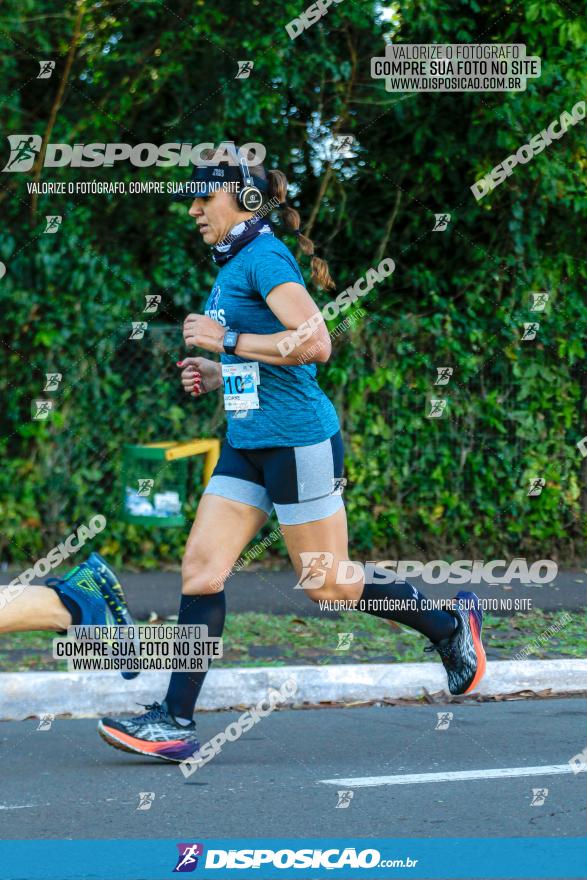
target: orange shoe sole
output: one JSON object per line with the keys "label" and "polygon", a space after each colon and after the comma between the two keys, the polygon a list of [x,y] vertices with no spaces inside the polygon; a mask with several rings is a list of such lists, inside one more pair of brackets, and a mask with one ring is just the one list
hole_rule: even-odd
{"label": "orange shoe sole", "polygon": [[463,693],[465,694],[469,693],[475,688],[485,675],[486,669],[486,655],[482,644],[480,631],[478,627],[477,620],[474,614],[470,611],[469,618],[477,660],[477,670],[474,678],[470,685]]}
{"label": "orange shoe sole", "polygon": [[123,751],[158,758],[156,759],[174,763],[180,763],[179,759],[172,758],[162,755],[157,752],[158,743],[149,743],[137,739],[120,731],[107,727],[100,721],[98,725],[98,732],[103,740],[113,747]]}

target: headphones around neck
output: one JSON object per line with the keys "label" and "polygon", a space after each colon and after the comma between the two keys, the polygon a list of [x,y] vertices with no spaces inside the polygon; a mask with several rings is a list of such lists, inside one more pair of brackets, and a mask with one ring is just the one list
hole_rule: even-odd
{"label": "headphones around neck", "polygon": [[237,202],[242,211],[256,212],[261,206],[263,198],[260,187],[254,182],[257,180],[261,186],[266,183],[259,178],[255,178],[251,173],[246,158],[241,152],[232,142],[228,142],[227,147],[235,159],[240,171],[242,184],[239,190],[236,194]]}

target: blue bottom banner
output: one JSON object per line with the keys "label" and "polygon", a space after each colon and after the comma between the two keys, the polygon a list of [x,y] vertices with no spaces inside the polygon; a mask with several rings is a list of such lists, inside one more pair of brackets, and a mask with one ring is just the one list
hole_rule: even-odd
{"label": "blue bottom banner", "polygon": [[310,879],[327,877],[348,880],[355,878],[432,878],[436,880],[495,878],[501,880],[551,878],[585,878],[587,874],[587,838],[562,838],[354,839],[263,838],[202,840],[196,837],[191,840],[28,840],[0,841],[0,880],[164,880],[182,874],[218,879],[252,877],[269,880]]}

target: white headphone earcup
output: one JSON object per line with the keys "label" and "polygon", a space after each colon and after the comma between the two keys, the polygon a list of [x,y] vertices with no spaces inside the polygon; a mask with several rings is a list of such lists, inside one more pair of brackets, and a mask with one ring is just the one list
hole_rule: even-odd
{"label": "white headphone earcup", "polygon": [[256,187],[251,186],[247,187],[244,187],[239,194],[239,205],[245,210],[253,212],[258,210],[261,206],[262,202],[262,196],[261,191]]}

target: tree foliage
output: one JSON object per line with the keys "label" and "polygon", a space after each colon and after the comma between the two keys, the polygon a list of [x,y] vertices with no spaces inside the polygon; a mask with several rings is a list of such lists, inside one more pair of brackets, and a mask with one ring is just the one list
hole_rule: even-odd
{"label": "tree foliage", "polygon": [[[340,291],[388,255],[397,263],[395,273],[360,302],[368,315],[336,339],[332,361],[320,370],[321,384],[337,404],[347,448],[347,501],[353,550],[364,557],[532,555],[572,560],[584,553],[587,465],[575,445],[586,432],[585,330],[585,123],[578,124],[477,203],[470,185],[585,96],[585,20],[566,4],[544,0],[500,6],[481,0],[412,0],[391,5],[345,0],[292,42],[284,25],[303,11],[303,0],[271,5],[259,0],[131,0],[120,2],[5,0],[0,17],[3,134],[31,133],[57,143],[263,142],[271,165],[285,170],[307,231],[322,247]],[[180,326],[187,311],[201,311],[215,273],[183,205],[171,205],[167,196],[29,195],[27,182],[40,181],[185,179],[187,170],[121,165],[110,169],[47,168],[1,176],[0,258],[8,269],[1,281],[3,406],[0,545],[4,558],[22,561],[38,556],[96,511],[109,517],[99,546],[119,561],[144,565],[177,560],[186,532],[144,529],[121,522],[120,454],[123,443],[222,435],[222,409],[216,395],[195,403],[181,394],[175,362],[182,353]],[[391,40],[404,43],[491,42],[523,43],[542,60],[542,74],[519,93],[390,93],[370,73],[370,61]],[[46,372],[63,373],[54,416],[46,422],[31,420],[31,400],[42,397]],[[146,293],[162,295],[161,307],[142,341],[128,341],[131,321],[142,320]],[[329,159],[329,148],[336,134],[353,134],[358,144],[354,159]],[[549,291],[549,304],[538,317],[529,312],[530,291]],[[448,397],[446,417],[427,419],[428,400]],[[62,214],[62,227],[55,236],[43,233],[46,214]],[[521,327],[533,319],[541,323],[536,341],[521,342]],[[454,367],[448,388],[434,387],[438,366]],[[57,61],[51,79],[36,79],[41,59]],[[452,214],[447,232],[432,232],[435,213]],[[191,513],[201,492],[196,462],[190,489]],[[249,79],[235,79],[242,58],[255,63]],[[540,497],[527,497],[533,477],[547,480]],[[329,298],[309,287],[321,306]]]}

